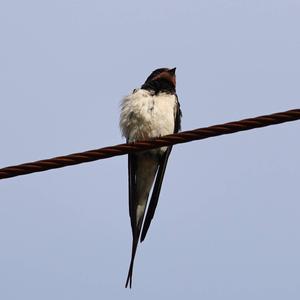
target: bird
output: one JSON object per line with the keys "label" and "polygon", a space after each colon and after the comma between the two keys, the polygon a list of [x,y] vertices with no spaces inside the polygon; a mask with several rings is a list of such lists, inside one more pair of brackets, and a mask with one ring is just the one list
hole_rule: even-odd
{"label": "bird", "polygon": [[[140,88],[134,89],[132,93],[122,99],[121,103],[120,124],[121,133],[126,139],[126,143],[133,143],[140,140],[147,140],[178,132],[181,128],[181,120],[182,114],[176,90],[176,68],[160,68],[153,71],[147,78]],[[131,258],[125,287],[132,286],[133,267],[139,239],[141,243],[145,238],[156,209],[166,168],[167,162],[173,146],[169,146],[140,152],[128,154],[128,180],[129,202],[129,214],[131,223],[132,237],[132,243]],[[151,189],[152,191],[150,198],[149,196]]]}

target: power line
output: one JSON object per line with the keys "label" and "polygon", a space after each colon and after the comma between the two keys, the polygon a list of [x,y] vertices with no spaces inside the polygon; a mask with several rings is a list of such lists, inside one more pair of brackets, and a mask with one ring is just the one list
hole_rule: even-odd
{"label": "power line", "polygon": [[227,123],[206,127],[165,136],[145,141],[142,141],[130,144],[122,144],[68,155],[32,162],[7,167],[0,169],[0,179],[2,179],[58,168],[112,157],[145,150],[182,143],[192,142],[190,141],[205,139],[211,137],[259,128],[291,121],[300,120],[300,109],[288,110],[290,111],[276,113]]}

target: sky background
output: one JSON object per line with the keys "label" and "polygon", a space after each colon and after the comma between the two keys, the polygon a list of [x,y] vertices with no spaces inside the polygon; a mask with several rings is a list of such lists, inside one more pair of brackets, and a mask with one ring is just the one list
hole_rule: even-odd
{"label": "sky background", "polygon": [[[175,146],[170,158],[158,208],[145,242],[138,249],[132,291],[124,288],[130,258],[131,238],[127,193],[127,157],[123,156],[70,167],[3,180],[0,184],[0,300],[123,299],[300,299],[300,210],[299,187],[300,165],[300,121]],[[228,0],[106,1],[78,0],[26,1],[0,1],[0,99],[1,167],[123,143],[118,126],[120,99],[142,84],[151,71],[159,67],[177,67],[177,90],[183,113],[182,130],[187,130],[300,107],[300,0]]]}

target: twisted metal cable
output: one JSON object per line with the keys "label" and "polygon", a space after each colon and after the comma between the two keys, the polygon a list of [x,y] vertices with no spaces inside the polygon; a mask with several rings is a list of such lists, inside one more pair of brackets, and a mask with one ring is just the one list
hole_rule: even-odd
{"label": "twisted metal cable", "polygon": [[141,141],[129,144],[121,144],[109,147],[102,148],[53,158],[12,166],[0,169],[0,179],[8,178],[53,169],[112,157],[145,150],[150,149],[198,140],[216,136],[238,132],[282,123],[300,119],[300,109],[288,110],[290,111],[276,113],[242,120],[211,126],[169,135],[145,141]]}

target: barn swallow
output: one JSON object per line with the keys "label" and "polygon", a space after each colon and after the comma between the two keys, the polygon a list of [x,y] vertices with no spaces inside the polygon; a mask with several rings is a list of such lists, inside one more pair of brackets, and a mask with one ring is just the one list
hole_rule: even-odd
{"label": "barn swallow", "polygon": [[[178,132],[181,127],[181,113],[180,106],[176,92],[176,68],[159,68],[152,72],[143,85],[124,98],[121,104],[120,127],[123,135],[126,139],[127,143],[154,138]],[[128,274],[125,287],[132,285],[133,268],[135,256],[139,239],[142,242],[145,238],[156,209],[167,163],[172,147],[171,146],[129,154],[128,159],[129,211],[132,233],[132,251]],[[147,204],[151,187],[152,192],[148,206]]]}

